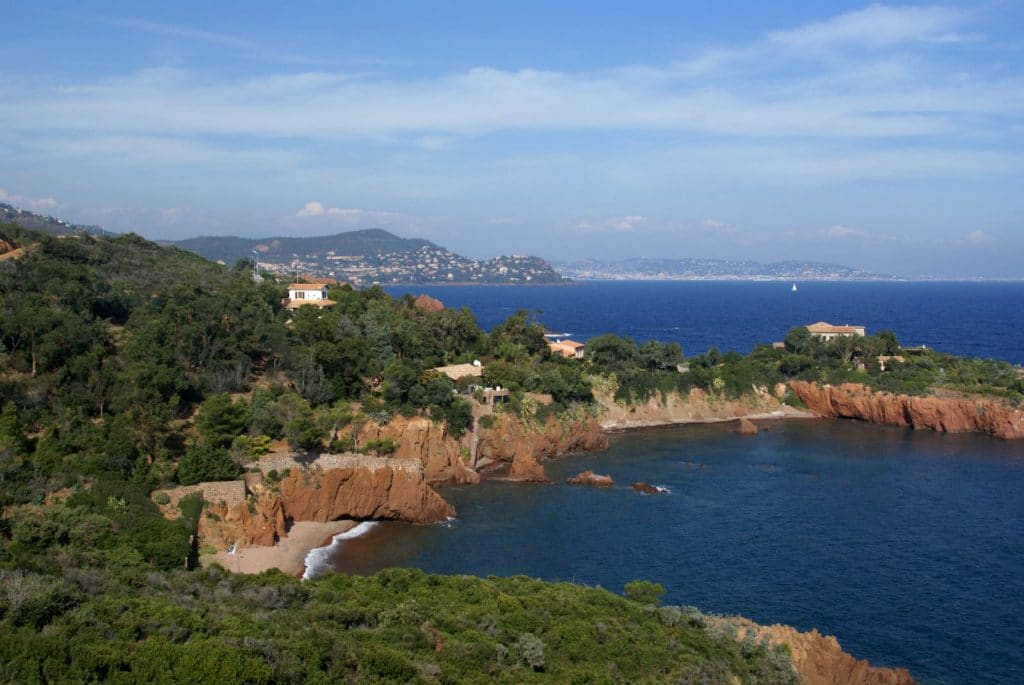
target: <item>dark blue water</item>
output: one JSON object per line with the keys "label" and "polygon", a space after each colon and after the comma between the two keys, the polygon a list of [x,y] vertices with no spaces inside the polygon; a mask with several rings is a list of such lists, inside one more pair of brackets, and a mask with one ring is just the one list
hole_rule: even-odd
{"label": "dark blue water", "polygon": [[[612,475],[620,485],[608,491],[561,485],[486,484],[442,491],[458,510],[458,519],[446,526],[381,525],[339,546],[332,559],[338,571],[367,573],[389,565],[415,566],[434,572],[533,576],[603,586],[617,592],[634,577],[655,580],[668,588],[666,601],[834,634],[849,652],[880,665],[906,666],[922,683],[1024,683],[1024,445],[976,435],[948,435],[835,421],[777,423],[772,431],[744,440],[721,426],[695,426],[615,436],[609,451],[563,458],[547,465],[548,474],[558,481],[587,468]],[[920,344],[954,353],[1024,362],[1024,284],[942,283],[808,283],[792,294],[787,283],[596,283],[567,287],[416,287],[452,306],[468,305],[487,329],[524,307],[549,328],[583,339],[606,332],[680,342],[689,355],[714,347],[748,352],[757,342],[780,340],[791,326],[822,320],[867,324],[869,331],[893,329],[904,344]],[[627,487],[637,479],[667,486],[673,492],[664,496],[640,496]]]}
{"label": "dark blue water", "polygon": [[[361,573],[392,565],[419,567],[431,572],[529,576],[599,585],[617,592],[634,577],[653,580],[667,587],[667,602],[694,605],[709,612],[745,615],[760,622],[779,622],[836,635],[847,650],[876,664],[906,666],[923,683],[1020,683],[1024,681],[1024,459],[1020,445],[976,435],[953,436],[840,421],[796,421],[775,424],[772,431],[748,439],[732,434],[726,426],[695,426],[618,435],[608,451],[564,458],[547,464],[548,475],[558,482],[586,468],[612,475],[618,485],[608,491],[577,486],[491,483],[443,489],[443,495],[457,507],[459,519],[445,526],[381,525],[341,546],[332,560],[339,571]],[[645,497],[628,488],[637,479],[666,486],[671,494]]]}
{"label": "dark blue water", "polygon": [[527,309],[552,331],[569,333],[582,339],[609,332],[642,340],[655,339],[680,342],[687,356],[704,352],[711,346],[748,353],[756,343],[782,340],[790,328],[823,320],[836,324],[855,323],[866,325],[869,333],[890,329],[907,345],[922,344],[951,353],[1024,363],[1024,283],[992,283],[816,282],[798,283],[798,293],[790,292],[791,283],[739,282],[666,282],[600,283],[565,286],[398,286],[386,288],[393,295],[425,292],[453,307],[467,306],[474,311],[481,326],[489,329],[520,309]]}

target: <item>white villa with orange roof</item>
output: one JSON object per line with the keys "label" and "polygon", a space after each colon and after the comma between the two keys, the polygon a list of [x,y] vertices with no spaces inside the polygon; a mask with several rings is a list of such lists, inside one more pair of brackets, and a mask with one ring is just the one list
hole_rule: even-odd
{"label": "white villa with orange roof", "polygon": [[827,341],[840,337],[864,337],[866,334],[866,327],[862,325],[846,325],[838,326],[822,321],[806,326],[811,335],[822,340]]}
{"label": "white villa with orange roof", "polygon": [[332,306],[336,303],[327,297],[328,285],[323,283],[310,284],[306,283],[293,283],[288,286],[289,294],[289,298],[284,302],[284,306],[289,309],[295,309],[302,306],[309,305],[315,306],[323,308]]}

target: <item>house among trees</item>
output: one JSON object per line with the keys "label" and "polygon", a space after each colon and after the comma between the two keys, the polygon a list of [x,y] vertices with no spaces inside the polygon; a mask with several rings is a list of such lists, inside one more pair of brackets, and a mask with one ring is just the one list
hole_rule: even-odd
{"label": "house among trees", "polygon": [[805,326],[813,338],[818,338],[824,341],[829,341],[839,337],[862,337],[866,336],[866,327],[862,325],[846,325],[838,326],[823,321]]}
{"label": "house among trees", "polygon": [[557,341],[548,342],[549,349],[553,354],[560,355],[566,358],[577,359],[584,359],[585,344],[570,340]]}
{"label": "house among trees", "polygon": [[335,302],[327,298],[328,287],[327,284],[321,283],[312,284],[304,283],[293,283],[288,285],[289,297],[283,302],[283,306],[289,309],[296,309],[300,306],[311,305],[323,308],[334,306]]}

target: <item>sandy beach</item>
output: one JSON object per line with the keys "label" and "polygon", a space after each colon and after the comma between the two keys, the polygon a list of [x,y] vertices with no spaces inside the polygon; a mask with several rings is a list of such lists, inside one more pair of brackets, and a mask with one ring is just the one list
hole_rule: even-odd
{"label": "sandy beach", "polygon": [[235,573],[259,573],[275,567],[286,573],[296,575],[303,570],[305,557],[312,549],[329,544],[332,537],[356,527],[359,522],[350,520],[341,520],[323,523],[305,521],[295,522],[286,536],[273,546],[255,546],[238,549],[234,555],[229,555],[225,550],[204,558],[205,561],[213,561]]}

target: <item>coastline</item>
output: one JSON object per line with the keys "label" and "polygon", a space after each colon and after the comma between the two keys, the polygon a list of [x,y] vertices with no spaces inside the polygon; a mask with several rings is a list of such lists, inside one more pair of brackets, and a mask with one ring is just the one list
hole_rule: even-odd
{"label": "coastline", "polygon": [[758,412],[736,416],[699,418],[662,421],[657,419],[628,421],[613,421],[606,423],[599,422],[603,432],[610,434],[665,428],[673,428],[688,425],[716,424],[734,422],[744,419],[752,421],[810,420],[826,418],[813,412],[784,405],[782,409],[769,412]]}
{"label": "coastline", "polygon": [[222,550],[213,555],[205,555],[202,559],[203,563],[215,562],[234,573],[257,574],[275,568],[290,575],[302,575],[305,570],[305,559],[310,552],[319,547],[330,545],[336,535],[347,532],[359,525],[359,521],[349,520],[340,520],[321,523],[312,521],[299,521],[292,524],[286,536],[271,546],[252,546],[238,549],[233,556]]}

